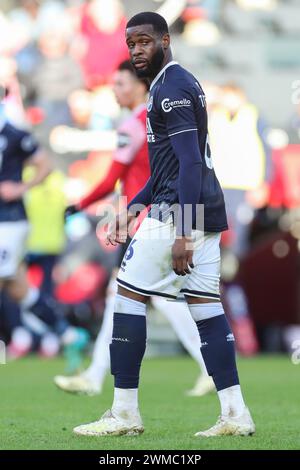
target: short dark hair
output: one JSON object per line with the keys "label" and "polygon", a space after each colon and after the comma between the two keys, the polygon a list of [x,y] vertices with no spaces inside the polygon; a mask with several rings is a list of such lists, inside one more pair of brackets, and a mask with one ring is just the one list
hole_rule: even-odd
{"label": "short dark hair", "polygon": [[118,67],[118,71],[122,71],[126,70],[130,72],[134,75],[136,76],[135,70],[131,62],[132,61],[126,60],[122,62],[121,62]]}
{"label": "short dark hair", "polygon": [[121,62],[118,67],[118,71],[127,71],[133,75],[138,81],[142,82],[146,89],[148,91],[150,87],[149,81],[145,78],[140,78],[138,77],[134,68],[132,64],[129,60],[124,60],[126,61]]}
{"label": "short dark hair", "polygon": [[157,13],[153,12],[142,12],[133,16],[128,22],[126,26],[126,28],[143,25],[148,25],[148,24],[153,26],[154,31],[162,35],[166,33],[169,33],[168,26],[166,20],[162,16]]}

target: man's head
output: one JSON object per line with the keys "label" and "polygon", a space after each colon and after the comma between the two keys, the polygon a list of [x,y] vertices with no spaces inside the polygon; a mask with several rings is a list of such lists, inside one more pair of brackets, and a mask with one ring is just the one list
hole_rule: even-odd
{"label": "man's head", "polygon": [[132,17],[128,22],[126,28],[126,41],[129,51],[131,60],[138,76],[153,79],[161,69],[165,62],[171,57],[170,46],[170,38],[167,24],[165,19],[159,14],[152,12],[143,12]]}
{"label": "man's head", "polygon": [[118,104],[122,107],[132,109],[138,104],[146,100],[146,96],[149,86],[146,80],[138,78],[132,65],[130,61],[124,61],[119,65],[118,70],[114,73],[113,88]]}
{"label": "man's head", "polygon": [[222,86],[222,104],[231,114],[235,114],[247,101],[245,93],[239,85],[233,82],[229,82]]}

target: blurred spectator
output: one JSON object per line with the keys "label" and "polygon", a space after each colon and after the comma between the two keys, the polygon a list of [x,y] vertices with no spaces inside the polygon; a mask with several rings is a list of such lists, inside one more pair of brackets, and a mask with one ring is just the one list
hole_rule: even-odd
{"label": "blurred spectator", "polygon": [[38,43],[41,56],[40,60],[33,74],[30,78],[31,85],[33,88],[35,96],[35,105],[42,108],[45,114],[46,122],[46,126],[50,128],[57,124],[70,123],[70,117],[66,99],[70,93],[81,86],[82,80],[80,70],[77,64],[69,54],[70,32],[67,27],[62,23],[55,28],[47,29],[40,35]]}
{"label": "blurred spectator", "polygon": [[63,17],[65,6],[61,1],[50,0],[42,2],[39,0],[19,0],[17,8],[12,9],[9,13],[8,17],[13,25],[19,30],[21,30],[29,43],[38,39],[44,28],[49,28],[49,25],[55,25],[56,22],[61,20],[62,15]]}
{"label": "blurred spectator", "polygon": [[206,46],[215,44],[220,38],[220,33],[217,24],[219,18],[221,1],[219,0],[188,0],[186,3],[186,7],[182,14],[182,18],[185,24],[183,34],[183,36],[188,43],[192,45],[199,45]]}
{"label": "blurred spectator", "polygon": [[92,88],[109,82],[119,63],[128,58],[127,46],[124,39],[126,23],[126,19],[124,15],[122,6],[119,0],[111,0],[108,2],[105,0],[90,0],[83,5],[81,12],[80,32],[85,40],[86,50],[81,61],[83,69],[86,86]]}
{"label": "blurred spectator", "polygon": [[[41,320],[59,336],[62,344],[67,345],[81,343],[83,337],[86,343],[86,333],[71,327],[68,322],[59,312],[58,306],[51,297],[43,295],[40,290],[30,285],[27,278],[26,269],[22,262],[24,254],[26,240],[29,229],[23,199],[29,190],[44,181],[51,171],[51,166],[46,152],[40,149],[38,144],[31,134],[16,127],[8,122],[4,111],[0,124],[0,142],[1,148],[0,171],[0,291],[5,290],[9,298],[19,305],[20,309],[24,314],[29,311]],[[22,171],[26,165],[31,165],[35,171],[26,183],[22,181]],[[43,211],[49,208],[43,204]],[[27,343],[28,350],[33,346]],[[5,306],[10,306],[8,301]]]}
{"label": "blurred spectator", "polygon": [[24,324],[22,320],[20,306],[12,300],[5,290],[0,291],[0,338],[6,342],[8,355],[10,357],[20,357],[27,353],[32,347],[34,342],[32,333]]}
{"label": "blurred spectator", "polygon": [[217,23],[221,12],[221,6],[222,0],[187,0],[185,10],[183,16],[184,21],[190,21],[198,19],[202,19],[206,18],[209,20]]}
{"label": "blurred spectator", "polygon": [[265,207],[268,199],[268,186],[265,181],[271,178],[271,156],[265,145],[263,138],[266,125],[260,117],[257,108],[247,100],[246,95],[240,87],[233,83],[224,86],[220,105],[212,111],[210,121],[210,134],[214,161],[216,172],[223,187],[228,210],[229,221],[233,230],[233,243],[232,247],[237,256],[244,254],[247,249],[248,225],[253,218],[255,208]]}
{"label": "blurred spectator", "polygon": [[256,351],[257,345],[249,315],[247,300],[243,289],[238,281],[237,274],[240,260],[246,255],[248,248],[250,223],[254,217],[254,210],[265,206],[268,201],[268,186],[266,181],[270,176],[270,168],[271,164],[269,152],[266,152],[262,138],[264,125],[255,106],[249,102],[243,90],[233,83],[223,86],[220,105],[211,111],[210,126],[210,134],[212,146],[212,153],[217,174],[224,192],[229,225],[229,234],[225,235],[227,243],[227,258],[225,257],[224,265],[227,270],[222,273],[225,281],[225,298],[233,323],[239,349],[246,354],[250,354]]}
{"label": "blurred spectator", "polygon": [[[17,66],[16,62],[13,58],[4,56],[0,56],[0,83],[5,90],[6,94],[4,101],[0,105],[3,110],[5,104],[5,114],[8,119],[15,124],[20,126],[24,126],[25,120],[25,114],[22,101],[19,83],[16,74],[17,70]],[[2,95],[0,99],[4,98]]]}
{"label": "blurred spectator", "polygon": [[[32,264],[40,267],[42,272],[42,278],[40,286],[41,293],[49,296],[53,296],[53,285],[52,272],[59,255],[61,254],[64,248],[65,242],[64,219],[63,215],[66,202],[65,200],[64,189],[65,178],[62,172],[55,170],[47,177],[43,183],[32,189],[27,193],[25,201],[26,211],[31,228],[27,242],[27,253],[26,260],[29,265]],[[23,179],[26,181],[32,177],[32,168],[27,168],[24,173]],[[47,206],[47,211],[44,210]]]}
{"label": "blurred spectator", "polygon": [[18,28],[16,25],[12,24],[10,20],[4,15],[0,8],[0,54],[4,54],[9,55],[14,53],[23,46],[27,42],[28,38],[26,34],[23,30]]}

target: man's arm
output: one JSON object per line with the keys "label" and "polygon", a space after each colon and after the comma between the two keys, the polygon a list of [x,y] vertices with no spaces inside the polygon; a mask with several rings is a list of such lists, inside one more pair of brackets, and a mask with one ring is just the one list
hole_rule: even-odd
{"label": "man's arm", "polygon": [[144,143],[146,138],[145,128],[139,120],[134,116],[130,117],[118,128],[118,147],[114,150],[113,161],[104,180],[94,188],[89,194],[76,204],[67,208],[67,216],[71,208],[70,215],[89,206],[91,204],[105,197],[113,191],[117,181],[122,178],[136,157],[138,152]]}
{"label": "man's arm", "polygon": [[48,176],[51,171],[51,165],[47,155],[44,151],[38,150],[33,156],[26,159],[25,161],[26,165],[34,166],[36,170],[34,176],[30,181],[26,182],[5,181],[1,183],[0,188],[0,196],[4,201],[9,202],[17,200],[22,198],[25,193],[31,188],[43,182],[46,177]]}
{"label": "man's arm", "polygon": [[196,209],[200,199],[202,172],[201,170],[202,162],[199,146],[197,132],[195,131],[176,134],[170,138],[175,155],[179,162],[179,175],[178,188],[179,204],[181,209],[181,213],[176,227],[178,236],[191,236],[192,228],[196,218]]}
{"label": "man's arm", "polygon": [[196,211],[200,196],[202,171],[201,170],[202,161],[199,148],[197,132],[192,131],[175,135],[170,138],[175,155],[179,162],[179,170],[178,193],[180,209],[177,219],[176,230],[177,237],[172,248],[172,265],[174,272],[178,275],[185,275],[190,273],[190,268],[194,268],[193,261],[193,251],[190,246],[191,236],[193,224],[196,219]]}
{"label": "man's arm", "polygon": [[127,238],[129,225],[140,213],[143,209],[151,204],[152,196],[152,181],[150,177],[145,185],[142,189],[128,205],[126,210],[117,216],[113,223],[110,226],[107,237],[107,245],[111,244],[115,246],[119,243],[125,243]]}
{"label": "man's arm", "polygon": [[26,165],[35,167],[35,173],[32,179],[24,184],[25,191],[43,182],[47,176],[52,172],[52,166],[50,162],[49,158],[47,154],[44,150],[38,150],[35,154],[26,160]]}
{"label": "man's arm", "polygon": [[[165,87],[162,91],[160,95],[162,114],[166,125],[166,129],[175,155],[179,163],[179,168],[178,195],[181,212],[177,218],[176,225],[176,232],[177,236],[172,248],[172,264],[174,272],[178,275],[185,275],[190,273],[190,270],[193,266],[193,251],[191,248],[191,235],[193,223],[196,217],[197,204],[199,200],[201,189],[201,167],[202,161],[200,152],[197,132],[198,128],[198,124],[196,118],[197,97],[185,82],[181,82],[174,85],[172,90]],[[179,101],[178,105],[169,109],[162,105],[167,99],[171,102]]]}
{"label": "man's arm", "polygon": [[137,211],[134,210],[134,206],[142,205],[145,207],[144,208],[150,205],[152,201],[152,182],[151,175],[148,180],[144,186],[140,191],[131,201],[128,205],[127,208],[129,212],[129,213],[133,214],[135,212],[138,216],[138,213],[142,211],[141,210]]}
{"label": "man's arm", "polygon": [[104,180],[93,188],[93,189],[87,196],[82,199],[75,205],[78,211],[82,210],[90,205],[95,202],[105,197],[113,191],[118,180],[122,178],[128,167],[128,166],[124,164],[114,160],[111,165],[107,174]]}

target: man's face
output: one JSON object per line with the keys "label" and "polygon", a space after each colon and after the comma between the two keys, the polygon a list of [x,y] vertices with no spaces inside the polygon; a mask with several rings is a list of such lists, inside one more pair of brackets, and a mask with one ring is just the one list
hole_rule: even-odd
{"label": "man's face", "polygon": [[242,91],[237,89],[225,88],[223,91],[223,95],[222,100],[223,106],[231,113],[236,113],[241,107],[245,102],[245,97]]}
{"label": "man's face", "polygon": [[127,70],[117,71],[114,76],[113,81],[113,90],[115,94],[117,102],[122,108],[125,107],[130,109],[134,100],[136,91],[137,81],[135,77]]}
{"label": "man's face", "polygon": [[152,25],[142,25],[138,26],[127,28],[126,33],[126,40],[131,60],[139,78],[154,78],[160,70],[165,56],[166,47],[169,43],[169,35],[167,34],[161,37],[154,31]]}

